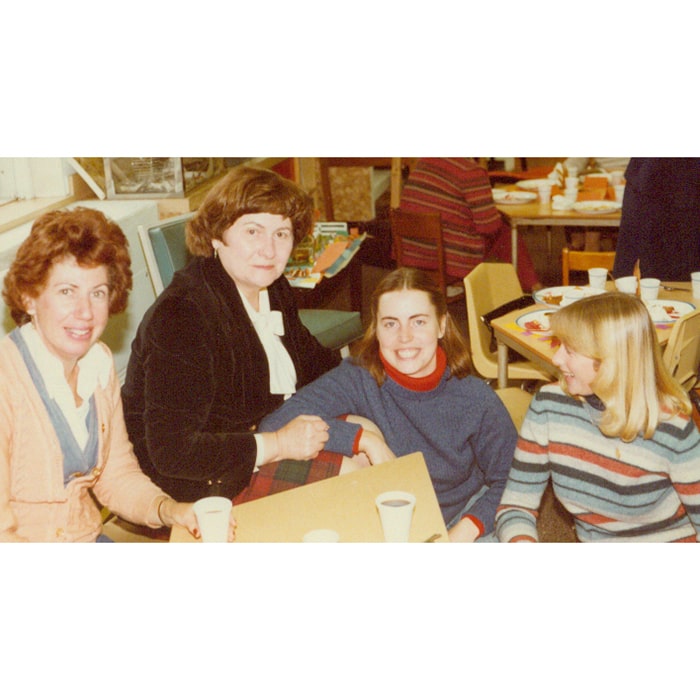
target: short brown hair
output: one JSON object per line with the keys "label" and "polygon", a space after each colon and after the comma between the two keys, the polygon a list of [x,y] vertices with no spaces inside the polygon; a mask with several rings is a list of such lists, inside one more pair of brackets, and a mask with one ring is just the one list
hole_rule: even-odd
{"label": "short brown hair", "polygon": [[129,291],[132,287],[132,276],[127,239],[119,226],[97,210],[84,207],[78,207],[72,210],[57,210],[47,213],[36,219],[27,238],[20,246],[4,280],[3,297],[15,322],[20,326],[31,320],[25,309],[26,299],[36,299],[46,286],[53,265],[72,256],[80,266],[90,268],[103,265],[107,268],[110,297],[109,310],[110,314],[120,313],[126,309]]}
{"label": "short brown hair", "polygon": [[386,375],[379,353],[379,345],[376,334],[378,319],[379,300],[383,294],[404,289],[421,291],[427,294],[439,320],[445,318],[445,333],[438,342],[445,352],[452,377],[463,378],[471,373],[471,359],[467,342],[449,313],[445,297],[437,284],[429,274],[421,270],[403,267],[395,270],[384,277],[373,291],[370,304],[371,319],[363,337],[353,348],[352,355],[355,362],[369,371],[380,386],[384,383]]}
{"label": "short brown hair", "polygon": [[251,213],[269,213],[289,218],[292,225],[295,246],[310,233],[313,222],[314,208],[313,199],[293,182],[270,170],[246,166],[240,166],[233,169],[212,188],[194,216],[189,220],[186,230],[186,242],[189,250],[194,256],[208,257],[213,255],[212,240],[222,240],[223,233],[242,216]]}

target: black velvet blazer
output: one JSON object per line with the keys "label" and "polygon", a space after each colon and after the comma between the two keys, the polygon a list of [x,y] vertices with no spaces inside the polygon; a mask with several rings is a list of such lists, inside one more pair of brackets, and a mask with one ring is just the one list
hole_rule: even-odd
{"label": "black velvet blazer", "polygon": [[[268,359],[234,284],[217,259],[197,257],[176,276],[144,316],[134,339],[122,394],[127,428],[142,470],[176,500],[190,502],[206,495],[218,494],[233,497],[249,483],[257,453],[254,433],[261,418],[282,404],[283,397],[270,394]],[[283,312],[285,332],[283,340],[297,371],[297,389],[340,363],[339,353],[323,348],[301,323],[291,287],[283,276],[269,287],[270,307]]]}

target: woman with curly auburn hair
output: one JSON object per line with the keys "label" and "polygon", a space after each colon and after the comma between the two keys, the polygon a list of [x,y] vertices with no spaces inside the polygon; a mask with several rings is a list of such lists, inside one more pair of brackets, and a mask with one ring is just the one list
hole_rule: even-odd
{"label": "woman with curly auburn hair", "polygon": [[427,272],[402,267],[385,276],[374,290],[371,302],[371,320],[363,339],[353,348],[352,357],[303,389],[262,422],[262,429],[274,429],[297,416],[312,413],[323,417],[330,427],[327,449],[349,457],[361,453],[371,465],[418,451],[423,453],[451,541],[493,540],[494,518],[512,459],[517,431],[500,399],[484,381],[471,375],[468,345],[449,314],[444,296]]}
{"label": "woman with curly auburn hair", "polygon": [[[18,327],[0,341],[0,541],[101,541],[101,514],[97,502],[131,522],[157,528],[178,523],[198,535],[192,504],[177,503],[143,474],[136,460],[124,424],[119,385],[111,353],[99,340],[111,314],[125,310],[132,281],[127,241],[120,228],[101,213],[86,207],[67,211],[52,211],[36,220],[4,279],[3,296]],[[233,538],[233,521],[229,536]]]}
{"label": "woman with curly auburn hair", "polygon": [[55,261],[72,256],[81,267],[105,266],[109,285],[109,315],[120,313],[126,309],[129,293],[132,287],[132,276],[127,240],[118,225],[96,210],[80,207],[69,212],[60,210],[47,213],[34,222],[30,235],[19,249],[4,282],[3,297],[15,322],[20,326],[32,319],[25,309],[25,299],[36,297],[45,286],[52,267]]}
{"label": "woman with curly auburn hair", "polygon": [[687,394],[670,375],[663,362],[653,322],[643,302],[632,295],[616,292],[584,298],[551,315],[551,332],[561,343],[552,360],[560,371],[560,384],[543,387],[533,400],[521,428],[513,465],[497,516],[497,532],[501,541],[536,540],[536,517],[542,495],[550,477],[556,497],[573,516],[580,541],[696,541],[700,530],[700,435],[691,417],[691,405]]}
{"label": "woman with curly auburn hair", "polygon": [[339,353],[323,348],[301,323],[292,288],[283,274],[294,246],[310,232],[313,219],[313,199],[292,182],[271,171],[247,166],[232,169],[209,193],[186,227],[186,243],[194,258],[176,276],[145,315],[133,343],[123,394],[127,427],[142,468],[155,482],[177,497],[191,501],[209,495],[238,496],[262,466],[315,459],[327,438],[327,425],[314,416],[303,416],[274,432],[258,431],[260,420],[300,388],[340,362]]}

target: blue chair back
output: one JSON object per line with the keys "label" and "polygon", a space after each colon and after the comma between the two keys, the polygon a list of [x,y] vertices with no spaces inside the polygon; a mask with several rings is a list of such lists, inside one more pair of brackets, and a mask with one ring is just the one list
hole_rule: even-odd
{"label": "blue chair back", "polygon": [[181,269],[192,258],[185,244],[185,231],[186,223],[194,214],[188,214],[168,219],[148,229],[148,235],[163,286],[166,287],[171,281],[176,270]]}

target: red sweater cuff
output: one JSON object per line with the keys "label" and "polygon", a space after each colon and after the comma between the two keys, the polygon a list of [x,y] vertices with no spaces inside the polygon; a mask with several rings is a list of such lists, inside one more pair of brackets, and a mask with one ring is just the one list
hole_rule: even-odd
{"label": "red sweater cuff", "polygon": [[483,536],[485,529],[484,525],[479,519],[474,516],[469,514],[465,514],[460,520],[468,519],[478,528],[479,532],[479,537]]}
{"label": "red sweater cuff", "polygon": [[363,427],[360,426],[355,438],[353,445],[353,454],[358,454],[360,450],[359,447],[360,440],[363,433]]}

